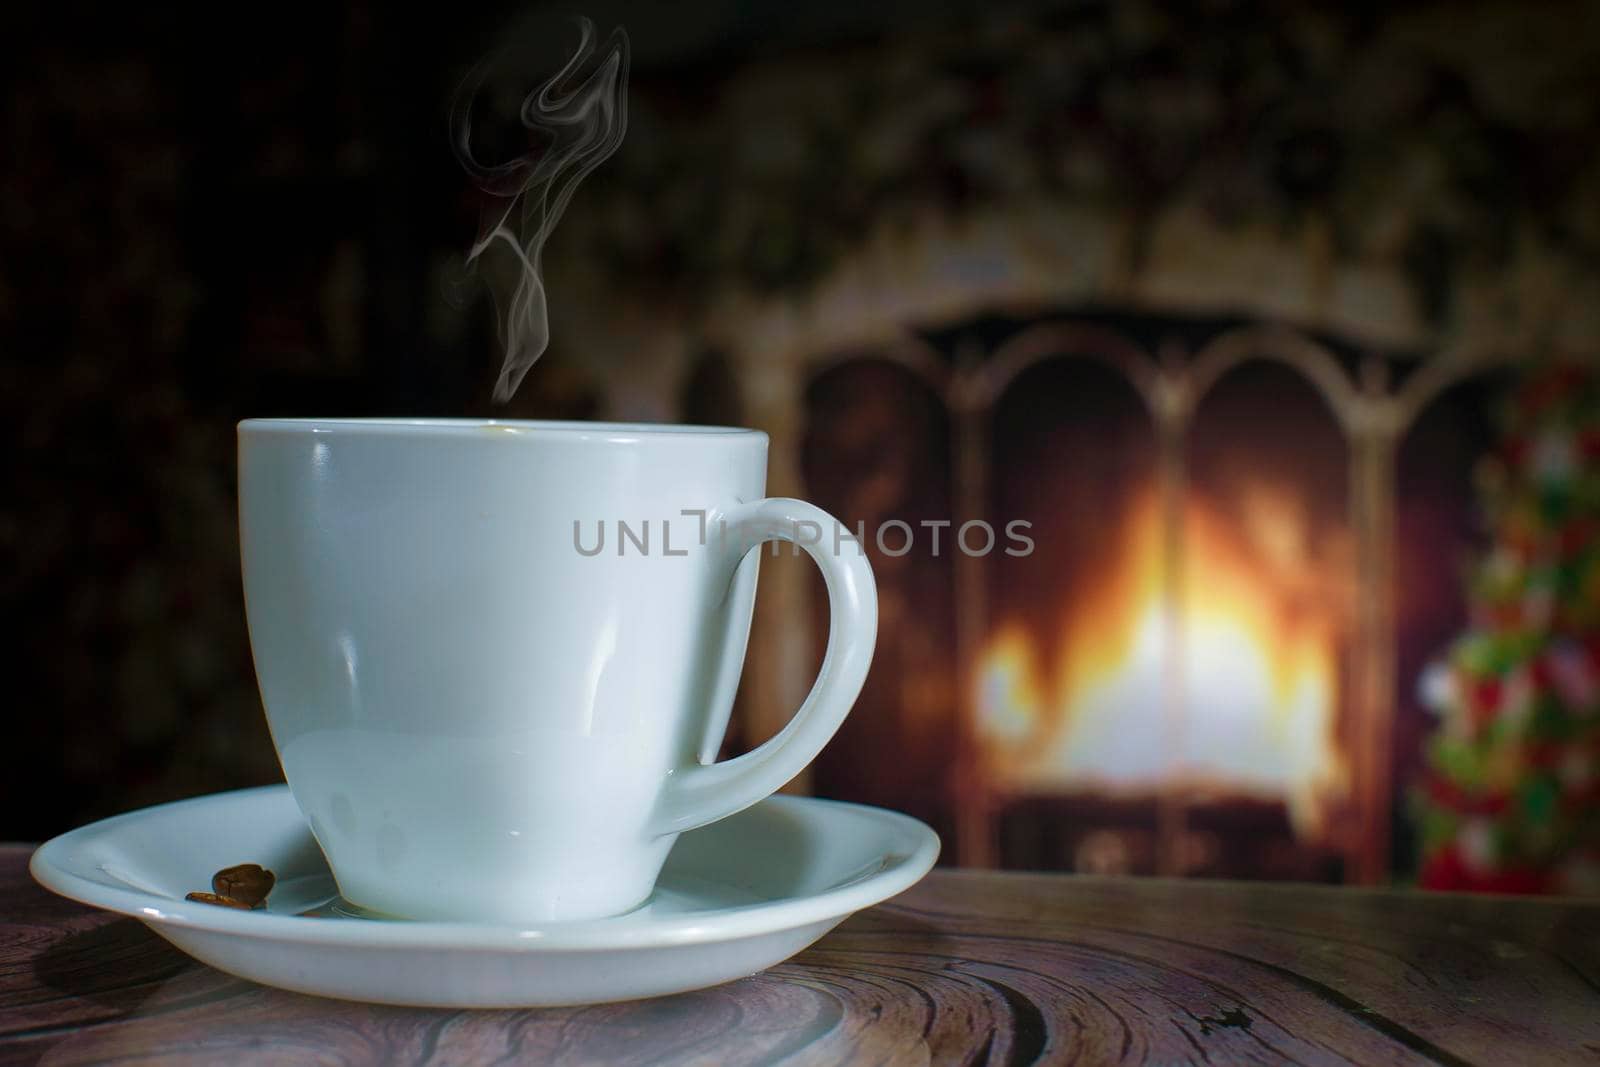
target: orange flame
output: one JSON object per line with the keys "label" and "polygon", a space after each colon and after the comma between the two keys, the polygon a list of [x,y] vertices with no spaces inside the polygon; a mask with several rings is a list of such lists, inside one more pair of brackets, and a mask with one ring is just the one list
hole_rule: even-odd
{"label": "orange flame", "polygon": [[1168,597],[1159,508],[1148,493],[1131,508],[1118,558],[1107,560],[1099,582],[1067,607],[1059,649],[1047,676],[1034,639],[1017,626],[1003,627],[985,648],[976,673],[977,734],[992,778],[1019,791],[1045,791],[1067,787],[1107,790],[1150,790],[1178,785],[1282,798],[1299,833],[1315,833],[1328,800],[1344,791],[1348,770],[1336,736],[1338,644],[1346,609],[1348,571],[1341,539],[1314,553],[1307,518],[1292,496],[1257,487],[1244,495],[1227,518],[1193,497],[1185,510],[1182,532],[1184,567],[1178,598]]}

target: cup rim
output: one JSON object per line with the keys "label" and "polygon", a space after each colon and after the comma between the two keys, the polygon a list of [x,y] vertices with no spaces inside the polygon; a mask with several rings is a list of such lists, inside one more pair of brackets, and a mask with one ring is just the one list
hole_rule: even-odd
{"label": "cup rim", "polygon": [[241,420],[236,426],[239,433],[266,433],[417,436],[465,436],[489,433],[502,438],[561,438],[571,440],[603,440],[619,444],[647,438],[656,441],[675,439],[766,439],[764,431],[741,427],[668,423],[509,419],[458,417],[395,417],[254,417]]}

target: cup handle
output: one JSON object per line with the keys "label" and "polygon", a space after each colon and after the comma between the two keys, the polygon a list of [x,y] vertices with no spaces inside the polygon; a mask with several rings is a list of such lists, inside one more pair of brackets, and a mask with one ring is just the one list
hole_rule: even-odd
{"label": "cup handle", "polygon": [[[751,751],[724,762],[696,763],[673,770],[667,779],[651,826],[659,836],[683,832],[727,817],[778,791],[810,763],[839,728],[862,688],[874,651],[878,616],[877,591],[870,564],[853,534],[841,533],[835,553],[831,533],[824,545],[821,532],[842,530],[834,518],[812,504],[789,498],[769,498],[733,507],[708,519],[716,528],[739,532],[737,550],[727,550],[729,575],[749,552],[773,540],[793,543],[804,549],[822,570],[830,602],[829,636],[819,675],[798,711],[778,734]],[[819,531],[815,542],[798,536],[802,528]]]}

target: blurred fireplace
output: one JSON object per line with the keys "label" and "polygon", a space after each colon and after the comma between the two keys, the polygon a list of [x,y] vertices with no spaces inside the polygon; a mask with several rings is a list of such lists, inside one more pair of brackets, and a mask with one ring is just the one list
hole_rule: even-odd
{"label": "blurred fireplace", "polygon": [[[851,523],[907,522],[919,540],[899,556],[900,531],[872,554],[884,595],[884,642],[859,710],[816,769],[819,792],[905,807],[941,824],[958,864],[1374,882],[1389,874],[1397,776],[1409,757],[1396,751],[1399,651],[1396,563],[1397,459],[1411,424],[1442,393],[1499,365],[1492,353],[1446,362],[1393,357],[1274,326],[1144,315],[1082,314],[1023,322],[990,318],[873,350],[834,354],[812,363],[802,464],[807,493]],[[987,556],[954,550],[956,528],[978,518],[1002,535]],[[1459,449],[1435,456],[1447,470],[1422,475],[1441,484],[1464,481],[1471,457]],[[1005,555],[1007,522],[1030,521],[1031,555]],[[1454,564],[1417,575],[1415,595],[1437,600]],[[952,519],[935,558],[923,522]],[[1470,495],[1454,493],[1452,524],[1470,523]],[[1449,636],[1415,633],[1412,645]]]}

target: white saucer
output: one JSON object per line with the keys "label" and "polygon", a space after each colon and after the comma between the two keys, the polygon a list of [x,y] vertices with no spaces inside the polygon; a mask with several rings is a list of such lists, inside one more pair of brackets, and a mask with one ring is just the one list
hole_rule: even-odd
{"label": "white saucer", "polygon": [[[780,796],[679,839],[650,902],[622,917],[522,929],[457,923],[411,922],[360,917],[342,908],[329,869],[286,786],[273,786],[182,801],[107,819],[55,838],[36,850],[29,869],[43,886],[69,898],[137,918],[196,959],[240,977],[301,992],[373,1002],[437,1007],[520,1007],[624,1000],[703,988],[758,972],[802,950],[855,911],[883,901],[913,885],[932,867],[939,850],[938,837],[922,823],[894,812],[825,800]],[[184,900],[187,891],[208,890],[213,872],[239,863],[260,863],[279,876],[265,910],[243,911]]]}

